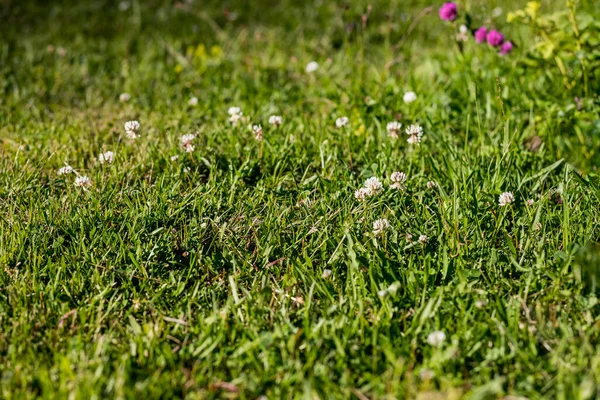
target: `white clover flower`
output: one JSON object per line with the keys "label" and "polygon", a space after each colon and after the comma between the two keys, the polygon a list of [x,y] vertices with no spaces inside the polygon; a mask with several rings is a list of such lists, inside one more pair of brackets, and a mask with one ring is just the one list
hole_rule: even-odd
{"label": "white clover flower", "polygon": [[368,197],[374,196],[379,193],[383,190],[383,185],[381,181],[376,177],[371,177],[365,181],[363,187],[355,191],[355,198],[359,201],[364,201]]}
{"label": "white clover flower", "polygon": [[231,107],[228,109],[228,113],[230,116],[229,121],[231,122],[233,126],[236,126],[237,124],[241,119],[243,114],[240,108],[238,107]]}
{"label": "white clover flower", "polygon": [[192,152],[194,151],[194,147],[193,142],[195,140],[196,136],[195,134],[186,134],[182,136],[181,135],[180,141],[181,147],[182,145],[187,153]]}
{"label": "white clover flower", "polygon": [[191,106],[195,106],[197,105],[199,101],[197,97],[191,97],[188,101],[188,105]]}
{"label": "white clover flower", "polygon": [[75,186],[85,189],[90,186],[91,186],[92,183],[90,178],[87,176],[79,175],[81,176],[77,176],[75,180]]}
{"label": "white clover flower", "polygon": [[457,33],[456,38],[457,41],[462,42],[467,42],[469,40],[469,36],[467,34],[463,33]]}
{"label": "white clover flower", "polygon": [[436,187],[437,186],[436,182],[432,181],[428,181],[426,185],[428,189],[432,189]]}
{"label": "white clover flower", "polygon": [[275,115],[271,115],[268,120],[269,124],[276,126],[280,126],[282,124],[283,120],[281,116]]}
{"label": "white clover flower", "polygon": [[322,278],[326,279],[330,277],[332,273],[333,272],[329,269],[324,269],[322,273]]}
{"label": "white clover flower", "polygon": [[425,243],[429,242],[429,237],[425,235],[420,235],[418,240],[420,244],[427,244]]}
{"label": "white clover flower", "polygon": [[459,31],[456,36],[457,41],[461,41],[465,42],[469,40],[468,30],[467,26],[463,24],[464,25],[460,25],[459,30]]}
{"label": "white clover flower", "polygon": [[514,202],[514,196],[512,192],[503,192],[499,197],[499,201],[498,199],[499,206],[503,207],[507,205],[509,205]]}
{"label": "white clover flower", "polygon": [[534,200],[533,199],[529,199],[526,201],[526,205],[529,206],[533,205],[534,204]]}
{"label": "white clover flower", "polygon": [[423,130],[421,126],[413,124],[414,125],[412,125],[406,129],[406,134],[410,136],[409,137],[406,141],[410,144],[416,144],[420,143],[423,135]]}
{"label": "white clover flower", "polygon": [[255,136],[255,139],[258,141],[262,141],[263,137],[263,130],[261,125],[259,124],[257,124],[252,126],[252,130]]}
{"label": "white clover flower", "polygon": [[316,71],[319,67],[319,65],[317,62],[313,61],[312,61],[307,64],[305,69],[307,73],[312,73]]}
{"label": "white clover flower", "polygon": [[180,141],[182,146],[184,146],[184,147],[192,143],[196,136],[195,134],[186,134],[182,136],[181,135]]}
{"label": "white clover flower", "polygon": [[369,189],[363,187],[355,191],[354,195],[357,200],[359,201],[363,201],[368,197],[370,196],[371,192]]}
{"label": "white clover flower", "polygon": [[122,102],[127,102],[131,99],[131,95],[128,93],[122,93],[121,95],[120,93],[119,100]]}
{"label": "white clover flower", "polygon": [[364,188],[368,189],[370,193],[370,195],[374,195],[382,191],[383,189],[383,185],[381,181],[376,177],[372,177],[368,179],[367,179],[364,184]]}
{"label": "white clover flower", "polygon": [[241,115],[242,113],[240,107],[230,107],[228,110],[228,114],[231,115]]}
{"label": "white clover flower", "polygon": [[98,156],[98,160],[100,164],[109,163],[107,164],[112,164],[114,160],[114,153],[111,151],[107,151],[103,153],[102,153]]}
{"label": "white clover flower", "polygon": [[394,138],[394,139],[398,138],[402,125],[400,122],[396,121],[392,121],[387,124],[386,127],[388,134],[388,136]]}
{"label": "white clover flower", "polygon": [[416,144],[420,143],[421,139],[421,138],[415,135],[411,135],[407,140],[408,143],[411,144]]}
{"label": "white clover flower", "polygon": [[395,183],[402,183],[406,181],[407,177],[407,175],[403,172],[393,172],[391,176],[391,181]]}
{"label": "white clover flower", "polygon": [[377,237],[381,235],[384,231],[388,229],[390,225],[387,219],[384,218],[376,220],[373,224],[373,234]]}
{"label": "white clover flower", "polygon": [[410,136],[414,135],[421,136],[422,136],[423,132],[423,131],[422,127],[416,124],[412,124],[414,125],[410,125],[406,130],[406,134]]}
{"label": "white clover flower", "polygon": [[427,343],[432,346],[437,347],[441,346],[445,340],[446,336],[444,332],[440,331],[434,331],[427,336]]}
{"label": "white clover flower", "polygon": [[71,173],[74,171],[72,167],[69,165],[65,165],[64,167],[60,168],[57,172],[58,175],[70,174]]}
{"label": "white clover flower", "polygon": [[241,120],[242,116],[242,114],[235,114],[237,115],[232,115],[229,119],[233,126],[237,126],[237,123]]}
{"label": "white clover flower", "polygon": [[127,121],[124,125],[125,130],[128,131],[134,131],[136,132],[140,130],[141,125],[137,120],[133,120],[131,121]]}
{"label": "white clover flower", "polygon": [[138,136],[139,131],[141,127],[141,125],[137,120],[133,120],[131,121],[127,121],[124,125],[125,130],[126,132],[126,136],[130,139],[135,140]]}
{"label": "white clover flower", "polygon": [[392,182],[391,188],[400,190],[404,190],[405,188],[406,187],[402,184],[407,180],[407,175],[403,172],[395,172],[389,177]]}
{"label": "white clover flower", "polygon": [[403,97],[404,102],[407,104],[411,103],[417,100],[417,96],[415,92],[411,91],[409,91],[405,93]]}
{"label": "white clover flower", "polygon": [[339,128],[346,126],[348,124],[349,120],[348,118],[344,116],[344,117],[337,118],[335,122],[336,127]]}

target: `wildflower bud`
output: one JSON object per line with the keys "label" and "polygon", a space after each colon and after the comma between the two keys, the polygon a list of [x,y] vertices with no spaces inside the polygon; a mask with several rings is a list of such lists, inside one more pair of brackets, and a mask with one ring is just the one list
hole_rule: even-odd
{"label": "wildflower bud", "polygon": [[282,117],[277,115],[271,115],[268,120],[269,124],[273,125],[277,127],[281,125],[283,120],[282,121]]}
{"label": "wildflower bud", "polygon": [[393,122],[389,122],[386,126],[386,129],[388,133],[388,136],[395,139],[398,138],[402,125],[401,123],[396,121],[391,121]]}
{"label": "wildflower bud", "polygon": [[319,67],[319,65],[317,62],[313,61],[312,61],[307,64],[305,69],[307,73],[312,73],[316,71]]}
{"label": "wildflower bud", "polygon": [[253,125],[252,128],[252,130],[255,136],[255,139],[258,141],[262,141],[263,137],[263,133],[262,126],[260,125]]}
{"label": "wildflower bud", "polygon": [[337,128],[340,128],[345,126],[348,124],[349,120],[348,118],[344,116],[345,117],[341,117],[337,119],[336,118],[335,124]]}
{"label": "wildflower bud", "polygon": [[141,124],[136,120],[131,120],[133,121],[128,121],[124,124],[124,128],[126,132],[126,136],[130,139],[135,140],[138,136],[139,130],[140,132]]}
{"label": "wildflower bud", "polygon": [[409,104],[417,100],[417,96],[415,92],[411,91],[407,92],[406,92],[403,97],[403,101],[407,104]]}
{"label": "wildflower bud", "polygon": [[513,44],[509,41],[507,41],[502,44],[502,45],[499,52],[500,55],[506,55],[512,52],[513,48]]}
{"label": "wildflower bud", "polygon": [[504,207],[504,206],[509,205],[514,202],[515,198],[512,192],[503,192],[499,197],[499,201],[498,199],[499,206]]}
{"label": "wildflower bud", "polygon": [[77,176],[75,180],[75,186],[85,189],[90,186],[91,186],[92,183],[90,178],[89,177],[80,175],[81,176]]}
{"label": "wildflower bud", "polygon": [[480,44],[485,42],[486,41],[487,33],[487,28],[484,26],[476,30],[474,34],[475,40],[476,42]]}
{"label": "wildflower bud", "polygon": [[448,2],[443,4],[439,11],[440,18],[443,20],[448,21],[453,21],[457,16],[457,5],[453,2]]}
{"label": "wildflower bud", "polygon": [[114,153],[111,151],[106,151],[108,152],[101,153],[98,157],[98,161],[100,164],[109,163],[107,164],[112,164],[114,160]]}
{"label": "wildflower bud", "polygon": [[504,35],[499,32],[495,30],[491,30],[487,35],[486,37],[488,44],[494,47],[498,47],[499,46],[503,43],[504,39]]}
{"label": "wildflower bud", "polygon": [[373,235],[377,237],[381,235],[384,231],[388,229],[390,225],[387,219],[384,218],[376,220],[373,224]]}

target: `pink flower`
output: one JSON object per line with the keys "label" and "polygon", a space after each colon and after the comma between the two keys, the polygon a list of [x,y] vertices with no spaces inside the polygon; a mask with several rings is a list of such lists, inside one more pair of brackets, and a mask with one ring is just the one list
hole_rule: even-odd
{"label": "pink flower", "polygon": [[484,26],[475,31],[474,36],[477,43],[482,43],[486,41],[487,32],[487,28]]}
{"label": "pink flower", "polygon": [[457,5],[453,2],[448,2],[443,4],[439,11],[440,18],[447,21],[451,21],[455,19],[457,15]]}
{"label": "pink flower", "polygon": [[504,39],[504,35],[499,32],[495,30],[491,30],[487,35],[487,40],[488,44],[494,47],[498,47],[499,46],[503,43]]}
{"label": "pink flower", "polygon": [[509,41],[507,41],[503,43],[499,52],[500,55],[505,55],[511,53],[513,49],[513,44]]}

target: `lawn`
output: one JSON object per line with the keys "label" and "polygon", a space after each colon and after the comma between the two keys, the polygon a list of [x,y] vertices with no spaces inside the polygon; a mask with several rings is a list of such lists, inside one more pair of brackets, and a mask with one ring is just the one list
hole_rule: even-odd
{"label": "lawn", "polygon": [[103,399],[107,398],[372,399],[600,399],[600,181],[597,170],[600,159],[600,8],[598,1],[457,0],[457,7],[436,0],[280,1],[40,1],[0,0],[0,398]]}

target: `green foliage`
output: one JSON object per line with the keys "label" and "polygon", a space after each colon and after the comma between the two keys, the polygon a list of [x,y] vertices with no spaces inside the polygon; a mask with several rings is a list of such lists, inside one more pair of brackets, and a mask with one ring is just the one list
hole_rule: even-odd
{"label": "green foliage", "polygon": [[[550,125],[556,126],[555,121],[559,121],[558,125],[562,131],[569,132],[576,147],[592,165],[596,165],[600,160],[597,150],[600,143],[600,116],[598,112],[598,99],[596,95],[600,90],[600,23],[593,18],[597,9],[576,8],[576,2],[568,0],[566,6],[552,12],[544,13],[545,9],[539,2],[534,1],[528,2],[526,8],[508,14],[508,20],[512,25],[521,24],[528,27],[528,34],[531,38],[525,45],[526,54],[519,62],[520,74],[527,77],[534,84],[529,86],[531,91],[539,91],[540,87],[561,89],[549,96],[531,94],[536,104],[548,110],[550,118],[541,118],[539,128],[543,131],[552,129]],[[572,146],[567,146],[564,153],[566,157],[575,150]]]}
{"label": "green foliage", "polygon": [[600,21],[597,21],[593,13],[583,11],[577,12],[575,0],[567,0],[567,8],[550,14],[541,14],[541,3],[534,1],[528,2],[525,9],[508,14],[508,21],[521,23],[529,27],[533,34],[533,41],[527,46],[528,56],[523,62],[530,74],[538,71],[548,77],[547,85],[557,85],[561,80],[566,91],[576,96],[588,96],[592,93],[597,93],[600,88]]}

